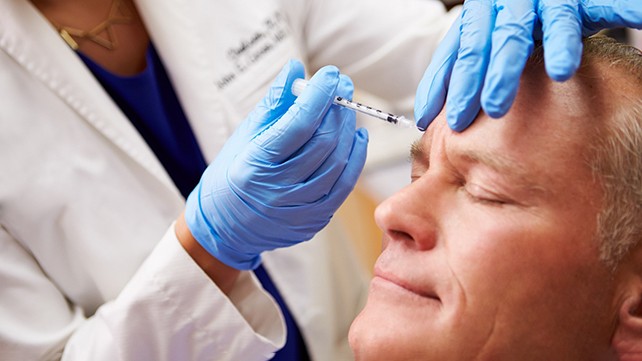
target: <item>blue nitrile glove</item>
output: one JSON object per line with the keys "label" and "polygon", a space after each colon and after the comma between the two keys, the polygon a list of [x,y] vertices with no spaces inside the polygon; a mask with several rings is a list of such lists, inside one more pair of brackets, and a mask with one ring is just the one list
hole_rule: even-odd
{"label": "blue nitrile glove", "polygon": [[290,92],[293,81],[304,76],[303,64],[292,60],[284,68],[274,82],[265,98],[243,122],[226,143],[221,152],[205,171],[198,185],[187,199],[185,218],[192,235],[210,254],[229,266],[244,270],[257,268],[263,251],[290,246],[309,239],[326,225],[353,188],[364,165],[368,138],[365,129],[355,131],[356,119],[354,111],[331,105],[335,96],[351,98],[353,89],[352,82],[334,67],[326,67],[318,71],[298,98]]}
{"label": "blue nitrile glove", "polygon": [[515,98],[519,84],[519,79],[536,40],[543,40],[546,70],[552,79],[562,81],[571,77],[579,67],[582,50],[582,36],[589,36],[602,29],[622,26],[636,28],[642,28],[642,0],[465,0],[461,17],[455,22],[437,50],[417,90],[415,105],[415,118],[420,129],[426,129],[446,104],[448,125],[454,130],[463,131],[473,122],[481,107],[490,117],[500,117],[506,114]]}

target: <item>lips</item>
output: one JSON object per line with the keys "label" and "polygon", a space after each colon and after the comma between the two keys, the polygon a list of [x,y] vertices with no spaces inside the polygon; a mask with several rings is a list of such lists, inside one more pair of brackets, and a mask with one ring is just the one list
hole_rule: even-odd
{"label": "lips", "polygon": [[375,268],[374,277],[373,282],[377,282],[392,285],[404,291],[428,300],[441,302],[440,298],[434,290],[429,287],[421,286],[416,283],[406,280],[389,272],[383,272],[382,270]]}

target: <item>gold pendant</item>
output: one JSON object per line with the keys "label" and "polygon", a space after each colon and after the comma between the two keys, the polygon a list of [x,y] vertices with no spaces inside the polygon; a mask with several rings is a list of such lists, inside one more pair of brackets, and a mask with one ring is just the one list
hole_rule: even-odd
{"label": "gold pendant", "polygon": [[74,38],[89,40],[109,50],[115,50],[118,46],[118,42],[112,26],[116,24],[129,24],[133,22],[133,16],[131,10],[124,4],[122,0],[113,0],[108,17],[102,22],[92,29],[87,31],[66,26],[58,26],[59,34],[72,49],[77,51],[79,44]]}

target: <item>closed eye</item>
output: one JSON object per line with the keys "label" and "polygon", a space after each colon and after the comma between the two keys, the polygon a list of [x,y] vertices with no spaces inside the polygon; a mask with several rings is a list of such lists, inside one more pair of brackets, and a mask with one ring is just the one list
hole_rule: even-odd
{"label": "closed eye", "polygon": [[493,206],[502,206],[514,203],[509,199],[486,190],[475,184],[467,183],[461,185],[460,188],[471,201],[484,205]]}
{"label": "closed eye", "polygon": [[411,182],[413,182],[417,180],[429,170],[430,165],[428,161],[423,162],[413,161],[411,165],[411,175],[410,173]]}

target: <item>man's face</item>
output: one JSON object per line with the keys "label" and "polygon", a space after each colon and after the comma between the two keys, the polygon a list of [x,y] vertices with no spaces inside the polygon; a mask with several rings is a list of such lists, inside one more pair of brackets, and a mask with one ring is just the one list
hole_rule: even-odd
{"label": "man's face", "polygon": [[610,273],[600,261],[595,232],[602,193],[583,157],[587,151],[588,135],[582,125],[583,118],[593,114],[573,99],[578,83],[552,84],[539,74],[531,79],[523,79],[518,100],[507,117],[492,120],[482,114],[466,132],[456,134],[448,128],[442,116],[435,121],[414,148],[412,166],[412,183],[380,205],[375,214],[378,225],[384,232],[383,251],[377,262],[366,307],[355,321],[350,332],[350,342],[358,360],[433,360],[437,361],[504,360],[604,360],[613,357],[608,352],[617,309]]}

